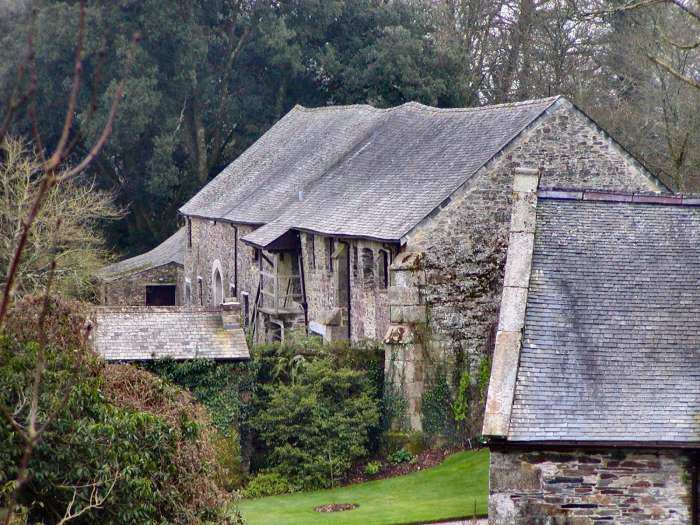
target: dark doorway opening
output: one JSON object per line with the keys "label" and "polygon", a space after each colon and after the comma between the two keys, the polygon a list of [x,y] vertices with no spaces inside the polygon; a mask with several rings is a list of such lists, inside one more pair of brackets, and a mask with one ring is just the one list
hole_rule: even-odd
{"label": "dark doorway opening", "polygon": [[176,303],[176,285],[146,285],[146,306],[174,306]]}
{"label": "dark doorway opening", "polygon": [[699,481],[700,461],[700,455],[697,453],[690,453],[688,462],[690,471],[692,497],[691,502],[691,521],[692,525],[700,525],[700,485]]}
{"label": "dark doorway opening", "polygon": [[346,309],[347,340],[351,340],[352,336],[351,315],[351,280],[350,276],[351,268],[351,247],[349,242],[340,242],[339,245],[343,248],[335,253],[338,258],[337,279],[337,291],[336,289],[338,306]]}
{"label": "dark doorway opening", "polygon": [[247,328],[249,327],[250,317],[249,295],[246,293],[242,294],[243,303],[242,308],[243,306],[243,315],[244,327]]}

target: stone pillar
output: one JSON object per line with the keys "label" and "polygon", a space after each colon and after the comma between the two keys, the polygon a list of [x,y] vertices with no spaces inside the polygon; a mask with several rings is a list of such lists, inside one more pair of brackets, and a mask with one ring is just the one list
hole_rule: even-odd
{"label": "stone pillar", "polygon": [[241,303],[227,299],[228,301],[221,304],[221,315],[223,327],[226,330],[242,329],[242,320]]}
{"label": "stone pillar", "polygon": [[422,430],[421,411],[421,401],[425,385],[425,370],[424,355],[426,342],[422,338],[427,332],[427,306],[423,298],[422,290],[426,282],[425,272],[423,266],[423,254],[418,252],[409,252],[398,255],[390,267],[392,285],[388,288],[388,294],[390,313],[390,324],[384,339],[385,347],[385,376],[388,388],[392,388],[396,394],[403,396],[406,401],[406,421],[394,423],[407,425],[411,430]]}
{"label": "stone pillar", "polygon": [[482,435],[504,439],[507,435],[514,394],[525,317],[534,241],[539,173],[536,169],[516,168],[513,186],[513,203],[504,281],[497,332]]}
{"label": "stone pillar", "polygon": [[320,315],[319,322],[324,328],[324,341],[329,343],[335,341],[347,339],[347,327],[343,323],[343,311],[339,308],[334,308],[324,312]]}

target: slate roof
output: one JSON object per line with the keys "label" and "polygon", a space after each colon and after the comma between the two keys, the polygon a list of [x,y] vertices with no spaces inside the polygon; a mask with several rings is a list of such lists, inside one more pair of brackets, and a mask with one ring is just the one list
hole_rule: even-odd
{"label": "slate roof", "polygon": [[[523,339],[508,438],[514,441],[590,441],[691,443],[700,441],[700,208],[696,206],[586,200],[565,200],[540,197],[537,209],[537,225]],[[674,198],[653,197],[648,200],[670,201]],[[631,196],[613,198],[633,200]]]}
{"label": "slate roof", "polygon": [[384,113],[369,106],[349,106],[331,107],[319,110],[310,110],[296,106],[192,198],[179,210],[182,214],[214,219],[224,219],[239,223],[264,224],[274,219],[292,202],[298,199],[299,191],[311,186],[348,152],[369,135],[374,125]]}
{"label": "slate roof", "polygon": [[501,150],[525,128],[557,101],[559,97],[468,109],[438,109],[411,102],[388,110],[362,105],[308,109],[297,106],[179,210],[182,214],[244,223],[267,224],[242,239],[262,248],[291,228],[341,236],[353,236],[392,241],[397,241],[444,201],[477,170]]}
{"label": "slate roof", "polygon": [[249,358],[249,352],[243,328],[224,329],[220,309],[213,307],[121,307],[96,307],[93,314],[94,326],[92,341],[95,349],[106,361],[138,361],[169,357],[178,360],[198,358],[207,358],[219,360],[237,360]]}
{"label": "slate roof", "polygon": [[112,281],[134,273],[140,272],[168,264],[173,263],[183,266],[186,247],[186,229],[183,227],[177,231],[159,245],[148,252],[104,267],[97,272],[97,276],[106,281]]}

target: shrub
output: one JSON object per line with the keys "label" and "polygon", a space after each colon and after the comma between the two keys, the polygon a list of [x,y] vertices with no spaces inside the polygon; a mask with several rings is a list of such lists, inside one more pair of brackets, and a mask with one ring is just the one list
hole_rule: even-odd
{"label": "shrub", "polygon": [[424,433],[420,432],[410,432],[408,442],[406,445],[406,450],[415,457],[420,454],[428,448],[428,438]]}
{"label": "shrub", "polygon": [[171,359],[164,359],[144,364],[144,368],[173,383],[188,390],[200,402],[208,409],[213,423],[222,435],[215,437],[215,444],[220,462],[224,468],[224,484],[229,489],[240,488],[244,477],[244,463],[240,432],[242,420],[246,420],[249,405],[243,402],[243,393],[252,391],[255,377],[254,371],[255,367],[246,363],[237,363],[219,362],[208,359],[196,359],[179,362]]}
{"label": "shrub", "polygon": [[[37,343],[37,318],[40,301],[28,299],[15,306],[0,339],[0,395],[3,403],[25,417],[38,355],[43,352],[45,363],[40,400],[43,419],[48,412],[54,414],[33,453],[29,465],[31,480],[24,487],[19,500],[29,523],[53,523],[58,522],[75,493],[77,511],[87,502],[93,489],[106,498],[100,509],[93,509],[81,516],[80,524],[186,524],[222,519],[217,510],[228,497],[216,482],[217,464],[207,441],[212,429],[202,408],[195,405],[187,394],[150,375],[127,366],[114,367],[106,373],[101,362],[87,347],[81,333],[86,321],[69,305],[57,302],[51,303],[43,347]],[[0,419],[0,484],[6,487],[17,475],[23,442],[4,419]]]}
{"label": "shrub", "polygon": [[236,433],[242,413],[247,408],[241,399],[241,391],[252,391],[254,378],[247,363],[239,363],[219,362],[209,359],[197,359],[181,361],[175,361],[171,359],[164,359],[143,364],[144,368],[173,383],[186,389],[200,402],[209,409],[214,425],[227,436],[230,432]]}
{"label": "shrub", "polygon": [[369,476],[373,476],[379,473],[381,469],[381,463],[377,461],[371,461],[366,464],[364,470],[365,474]]}
{"label": "shrub", "polygon": [[177,498],[187,522],[208,514],[228,498],[223,487],[225,474],[217,455],[218,451],[215,445],[220,436],[213,426],[208,412],[205,407],[195,401],[190,393],[169,383],[146,371],[130,365],[121,364],[105,366],[103,392],[106,399],[115,406],[156,416],[167,424],[176,440],[174,453],[168,458],[176,475],[171,479],[166,490],[172,493],[172,498]]}
{"label": "shrub", "polygon": [[410,462],[413,458],[412,454],[405,449],[402,448],[390,454],[388,458],[390,462],[394,464],[398,464]]}
{"label": "shrub", "polygon": [[258,387],[255,398],[255,414],[249,422],[260,453],[257,461],[262,468],[275,472],[288,479],[295,489],[308,489],[334,486],[343,478],[356,460],[366,456],[371,449],[373,439],[378,442],[379,428],[379,400],[378,385],[382,380],[362,368],[369,360],[362,362],[360,349],[355,356],[346,346],[324,347],[315,342],[296,342],[263,346],[257,352],[259,370],[258,375],[263,385]]}
{"label": "shrub", "polygon": [[[164,360],[144,365],[147,369],[187,389],[210,410],[214,423],[228,438],[221,453],[228,468],[228,485],[235,487],[242,477],[243,466],[250,459],[252,472],[275,473],[287,480],[291,488],[315,488],[333,485],[343,477],[354,461],[378,449],[381,433],[379,415],[383,385],[383,354],[380,348],[369,344],[349,345],[345,343],[325,344],[316,338],[288,338],[283,342],[253,347],[251,362],[233,364],[202,360],[179,362]],[[250,402],[242,402],[243,393],[252,393]],[[239,434],[241,446],[236,453],[234,441]]]}
{"label": "shrub", "polygon": [[292,488],[288,480],[283,477],[279,474],[274,472],[266,472],[258,474],[251,479],[243,493],[244,497],[249,498],[255,498],[268,496],[279,495],[292,492]]}

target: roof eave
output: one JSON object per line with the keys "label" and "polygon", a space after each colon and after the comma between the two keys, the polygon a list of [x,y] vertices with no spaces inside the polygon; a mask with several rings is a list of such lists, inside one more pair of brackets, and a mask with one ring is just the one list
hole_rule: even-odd
{"label": "roof eave", "polygon": [[232,220],[224,217],[214,216],[209,216],[187,213],[182,212],[181,209],[177,212],[184,217],[194,218],[204,220],[227,223],[229,224],[238,225],[258,227],[264,226],[267,222],[259,222],[239,220]]}
{"label": "roof eave", "polygon": [[104,276],[97,274],[96,278],[104,282],[113,282],[121,279],[125,277],[131,276],[137,274],[147,271],[159,268],[172,264],[174,264],[184,269],[184,264],[177,261],[169,261],[161,264],[143,267],[136,268],[132,270],[126,270],[118,274],[111,276]]}
{"label": "roof eave", "polygon": [[292,231],[341,239],[352,239],[372,241],[380,243],[401,245],[403,243],[401,238],[388,238],[375,236],[351,234],[348,234],[336,232],[323,232],[323,231],[306,228],[293,227],[289,229],[283,234],[275,238],[275,240],[265,244],[261,244],[245,238],[240,238],[243,242],[251,246],[259,249],[268,250],[276,240]]}
{"label": "roof eave", "polygon": [[695,442],[691,441],[647,440],[555,440],[518,440],[504,439],[496,437],[487,437],[487,444],[492,447],[515,448],[549,448],[553,449],[560,448],[631,448],[700,449],[700,441]]}

